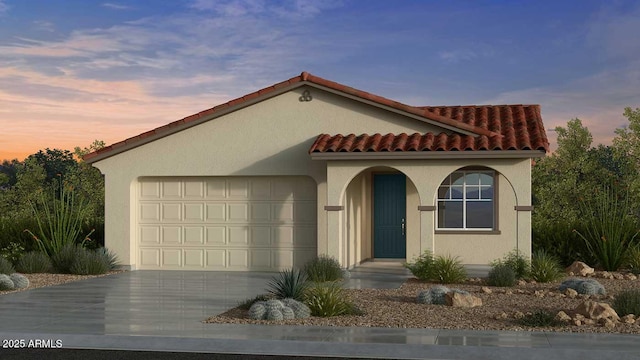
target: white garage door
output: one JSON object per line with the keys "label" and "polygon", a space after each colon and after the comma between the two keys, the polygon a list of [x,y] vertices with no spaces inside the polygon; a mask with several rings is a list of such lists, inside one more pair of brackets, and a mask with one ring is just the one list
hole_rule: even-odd
{"label": "white garage door", "polygon": [[314,181],[307,177],[209,177],[205,178],[143,178],[139,180],[138,215],[138,269],[151,269],[271,271],[300,266],[316,255],[316,186]]}

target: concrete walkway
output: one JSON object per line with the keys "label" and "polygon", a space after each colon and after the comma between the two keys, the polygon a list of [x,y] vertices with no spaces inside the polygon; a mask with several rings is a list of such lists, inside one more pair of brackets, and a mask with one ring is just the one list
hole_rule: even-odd
{"label": "concrete walkway", "polygon": [[[362,328],[211,324],[201,323],[203,319],[233,307],[240,301],[264,292],[267,283],[273,274],[260,273],[151,271],[135,271],[0,296],[0,340],[61,340],[64,348],[172,351],[275,355],[338,356],[351,357],[425,359],[504,359],[640,359],[640,337],[633,335],[601,335],[585,334],[442,330],[432,329]],[[353,271],[348,287],[394,288],[399,286],[409,275],[399,266],[395,270],[373,263]]]}

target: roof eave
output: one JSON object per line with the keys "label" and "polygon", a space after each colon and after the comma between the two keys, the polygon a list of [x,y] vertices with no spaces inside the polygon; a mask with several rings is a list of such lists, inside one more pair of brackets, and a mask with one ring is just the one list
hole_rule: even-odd
{"label": "roof eave", "polygon": [[406,151],[384,152],[312,152],[310,155],[312,160],[394,160],[437,159],[488,159],[539,158],[544,157],[546,153],[544,150],[477,150],[475,151]]}

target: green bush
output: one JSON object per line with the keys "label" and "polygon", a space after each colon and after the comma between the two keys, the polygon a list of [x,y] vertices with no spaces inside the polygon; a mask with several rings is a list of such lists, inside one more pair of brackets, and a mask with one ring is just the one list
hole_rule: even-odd
{"label": "green bush", "polygon": [[297,269],[288,269],[283,271],[282,271],[277,275],[272,278],[268,285],[268,292],[277,298],[281,299],[286,298],[292,298],[299,301],[303,300],[305,292],[309,286],[309,282],[305,273]]}
{"label": "green bush", "polygon": [[640,289],[630,289],[623,291],[617,295],[612,304],[613,308],[619,316],[624,316],[629,314],[633,314],[640,317]]}
{"label": "green bush", "polygon": [[39,251],[31,251],[22,256],[16,265],[16,270],[22,273],[47,273],[52,271],[53,267],[51,260],[47,255]]}
{"label": "green bush", "polygon": [[436,256],[433,261],[432,278],[435,282],[446,284],[460,283],[465,281],[467,278],[467,273],[458,257],[453,257],[449,255],[445,256]]}
{"label": "green bush", "polygon": [[577,235],[583,240],[591,256],[597,259],[599,266],[608,271],[617,271],[624,263],[626,253],[634,243],[635,239],[639,233],[637,217],[631,215],[633,211],[627,194],[621,194],[610,188],[595,191],[595,201],[588,202],[584,201],[580,203],[581,214],[584,220],[585,226],[582,231],[576,230]]}
{"label": "green bush", "polygon": [[549,254],[556,257],[560,262],[561,266],[565,268],[570,265],[575,261],[582,261],[586,263],[595,263],[597,259],[593,259],[589,254],[584,243],[578,236],[576,230],[582,232],[583,225],[579,224],[569,224],[565,222],[550,223],[546,222],[542,224],[535,221],[532,225],[532,249],[534,253],[543,250]]}
{"label": "green bush", "polygon": [[449,255],[445,256],[435,256],[428,250],[421,255],[414,259],[413,263],[405,263],[404,266],[415,276],[420,280],[427,281],[431,281],[441,283],[456,283],[463,282],[467,277],[466,271],[457,257],[453,257]]}
{"label": "green bush", "polygon": [[335,281],[343,278],[343,271],[337,259],[326,255],[321,255],[304,265],[304,271],[310,281],[316,282]]}
{"label": "green bush", "polygon": [[11,242],[5,246],[0,249],[0,255],[8,260],[15,265],[20,258],[22,257],[25,252],[25,248],[19,243],[15,242]]}
{"label": "green bush", "polygon": [[627,266],[632,273],[638,275],[640,274],[640,248],[639,246],[635,246],[630,248],[627,254],[626,262]]}
{"label": "green bush", "polygon": [[95,250],[96,254],[104,260],[108,265],[108,270],[110,271],[115,270],[119,267],[119,262],[116,254],[104,247],[100,247]]}
{"label": "green bush", "polygon": [[11,275],[9,274],[15,273],[15,269],[12,263],[8,260],[3,257],[0,256],[0,274]]}
{"label": "green bush", "polygon": [[537,310],[531,314],[527,314],[518,322],[522,325],[532,327],[549,327],[561,325],[552,312],[544,310]]}
{"label": "green bush", "polygon": [[76,258],[83,256],[84,250],[81,246],[74,244],[67,244],[61,248],[58,252],[51,257],[51,261],[56,272],[68,274],[73,272],[71,269],[74,263]]}
{"label": "green bush", "polygon": [[548,282],[552,282],[564,277],[564,272],[557,258],[542,250],[535,252],[532,258],[530,276],[535,281],[544,283]]}
{"label": "green bush", "polygon": [[311,311],[312,316],[327,317],[343,315],[356,315],[361,313],[346,297],[340,283],[334,282],[326,282],[324,283],[316,283],[309,288],[305,297],[305,303]]}
{"label": "green bush", "polygon": [[516,279],[520,279],[527,278],[531,269],[531,265],[530,262],[523,254],[516,250],[511,250],[502,260],[493,261],[491,265],[494,266],[501,264],[505,265],[511,268],[514,272]]}
{"label": "green bush", "polygon": [[502,263],[498,263],[493,266],[488,275],[487,282],[490,286],[507,287],[511,287],[515,285],[516,281],[516,274],[513,268],[506,264]]}
{"label": "green bush", "polygon": [[427,281],[431,279],[433,274],[433,270],[434,258],[432,253],[427,249],[423,254],[415,258],[412,263],[405,263],[404,265],[414,276],[420,280]]}
{"label": "green bush", "polygon": [[107,273],[110,269],[110,263],[108,258],[102,253],[97,251],[85,249],[78,247],[76,257],[71,264],[69,271],[71,274],[84,275],[98,275]]}

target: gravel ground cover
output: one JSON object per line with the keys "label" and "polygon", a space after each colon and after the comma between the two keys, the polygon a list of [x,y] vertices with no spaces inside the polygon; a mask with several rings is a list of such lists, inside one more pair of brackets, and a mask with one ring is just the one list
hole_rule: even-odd
{"label": "gravel ground cover", "polygon": [[611,330],[597,324],[576,326],[572,324],[550,327],[527,327],[520,324],[516,317],[542,309],[557,314],[560,310],[570,314],[572,310],[587,299],[611,304],[616,294],[625,289],[640,287],[640,280],[616,279],[597,279],[607,289],[607,295],[597,295],[593,296],[579,295],[572,299],[558,290],[561,281],[546,284],[526,283],[509,288],[489,287],[480,279],[472,279],[463,284],[452,284],[446,286],[465,290],[482,299],[484,305],[473,308],[456,308],[443,305],[429,305],[416,303],[416,296],[420,290],[425,290],[435,285],[410,278],[399,289],[346,289],[345,293],[365,314],[361,316],[340,316],[328,318],[315,317],[280,321],[249,320],[246,311],[236,308],[209,318],[204,322],[213,323],[257,324],[274,324],[376,327],[492,330],[540,331],[589,332],[640,333],[640,321],[633,324],[619,323]]}
{"label": "gravel ground cover", "polygon": [[29,279],[30,284],[27,288],[5,291],[0,291],[0,295],[33,289],[48,286],[58,285],[71,282],[114,274],[118,273],[123,271],[113,271],[100,275],[83,275],[61,274],[42,273],[28,274],[22,274]]}

